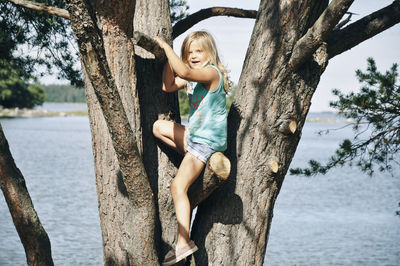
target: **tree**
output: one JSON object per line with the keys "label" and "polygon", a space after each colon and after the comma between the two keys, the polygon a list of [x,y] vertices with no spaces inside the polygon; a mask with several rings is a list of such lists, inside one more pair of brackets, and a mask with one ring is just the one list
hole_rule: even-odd
{"label": "tree", "polygon": [[171,12],[170,19],[171,17],[171,22],[174,23],[186,17],[187,15],[187,11],[189,8],[186,1],[182,0],[170,0],[170,8]]}
{"label": "tree", "polygon": [[[181,157],[155,141],[152,135],[152,124],[157,119],[180,120],[176,94],[165,94],[160,91],[163,55],[149,39],[131,41],[136,30],[135,37],[159,35],[170,41],[199,21],[215,15],[231,15],[256,18],[255,24],[235,98],[231,106],[228,119],[228,149],[225,153],[232,163],[231,174],[227,181],[199,205],[191,235],[201,249],[193,255],[196,265],[262,265],[272,219],[274,204],[299,141],[312,96],[329,59],[357,45],[400,21],[400,1],[395,1],[390,5],[341,29],[333,30],[353,1],[347,0],[320,1],[312,0],[296,1],[262,0],[258,11],[249,11],[227,8],[210,8],[191,15],[171,26],[167,0],[137,1],[95,1],[67,0],[66,4],[71,25],[78,44],[83,68],[92,136],[105,265],[157,265],[171,244],[175,242],[176,226],[168,185],[175,173]],[[197,182],[204,185],[208,176],[206,172]],[[204,193],[199,189],[194,189],[193,194]]]}
{"label": "tree", "polygon": [[[345,95],[337,89],[333,90],[334,95],[338,96],[339,100],[331,102],[330,106],[338,110],[338,114],[354,122],[350,123],[355,134],[353,140],[345,139],[325,165],[313,160],[309,161],[310,167],[304,169],[298,168],[294,169],[290,169],[291,174],[315,175],[319,173],[324,174],[331,169],[338,166],[342,166],[346,164],[352,165],[354,163],[363,171],[372,175],[377,166],[380,171],[387,171],[392,173],[392,164],[399,164],[398,157],[398,153],[400,149],[400,86],[396,84],[398,77],[397,64],[393,64],[390,70],[383,74],[378,71],[375,62],[372,58],[368,58],[368,63],[367,72],[356,71],[359,82],[363,84],[360,92]],[[325,132],[329,133],[330,129]]]}
{"label": "tree", "polygon": [[0,59],[0,104],[2,107],[9,108],[15,107],[24,108],[32,108],[37,105],[41,105],[45,99],[44,88],[37,84],[29,84],[28,82],[29,78],[24,78],[24,75],[19,68],[15,66],[12,62],[9,62],[3,59]]}
{"label": "tree", "polygon": [[26,186],[24,178],[21,172],[17,167],[12,157],[8,143],[3,132],[2,126],[0,124],[0,187],[3,193],[10,211],[13,221],[25,250],[28,265],[53,265],[53,261],[51,255],[51,251],[50,242],[47,234],[43,227],[35,210],[33,204]]}
{"label": "tree", "polygon": [[[69,26],[69,21],[49,14],[43,14],[37,17],[37,12],[32,10],[13,5],[7,1],[0,0],[0,75],[0,104],[4,107],[9,107],[32,108],[36,105],[40,105],[45,101],[45,96],[43,87],[37,84],[37,76],[43,76],[45,71],[38,71],[39,67],[45,68],[50,72],[55,68],[57,69],[58,77],[68,79],[74,84],[79,86],[83,86],[83,84],[80,72],[75,66],[78,57],[71,52],[73,36]],[[46,1],[50,4],[65,7],[62,1]]]}
{"label": "tree", "polygon": [[[56,68],[58,78],[69,79],[72,85],[83,86],[80,70],[76,67],[78,56],[76,52],[76,45],[73,41],[73,34],[70,28],[69,20],[43,12],[39,16],[37,11],[25,8],[15,5],[8,1],[0,0],[0,8],[1,12],[0,19],[0,59],[12,64],[13,68],[18,70],[18,73],[25,82],[34,81],[36,76],[41,76],[45,74],[44,68],[51,73]],[[65,8],[64,2],[59,0],[43,1],[50,5],[60,8]],[[42,67],[43,71],[37,71]],[[3,64],[0,69],[3,69]],[[73,52],[75,46],[75,53]]]}

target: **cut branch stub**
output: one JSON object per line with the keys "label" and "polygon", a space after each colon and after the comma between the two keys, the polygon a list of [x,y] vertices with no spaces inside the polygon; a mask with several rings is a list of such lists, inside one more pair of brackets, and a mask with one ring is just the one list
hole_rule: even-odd
{"label": "cut branch stub", "polygon": [[227,179],[230,173],[231,169],[231,164],[228,158],[224,154],[220,152],[215,152],[210,158],[205,168],[203,175],[198,178],[191,186],[188,192],[189,200],[190,198],[191,208],[193,209],[201,202],[205,199],[223,182]]}
{"label": "cut branch stub", "polygon": [[289,119],[291,120],[286,120],[282,121],[282,122],[279,127],[278,131],[284,134],[289,135],[290,135],[295,133],[297,128],[297,122],[294,120],[293,120]]}
{"label": "cut branch stub", "polygon": [[153,54],[158,60],[163,61],[164,61],[166,57],[164,51],[157,43],[153,38],[141,32],[137,31],[136,30],[133,34],[132,43],[135,45],[139,46],[149,52]]}
{"label": "cut branch stub", "polygon": [[211,157],[209,161],[209,167],[212,172],[220,178],[223,179],[227,179],[229,176],[231,168],[231,165],[229,160],[224,154],[220,152],[215,152]]}
{"label": "cut branch stub", "polygon": [[276,172],[277,174],[279,170],[279,166],[278,159],[276,157],[272,156],[273,157],[268,158],[267,163],[266,171],[272,173],[276,174]]}

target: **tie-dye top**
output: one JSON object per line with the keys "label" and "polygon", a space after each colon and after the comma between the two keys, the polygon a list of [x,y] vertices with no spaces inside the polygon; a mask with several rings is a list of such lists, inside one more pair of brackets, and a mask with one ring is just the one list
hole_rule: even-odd
{"label": "tie-dye top", "polygon": [[227,144],[227,124],[226,95],[222,75],[218,68],[212,65],[208,66],[215,68],[219,74],[219,87],[214,91],[208,91],[201,83],[193,82],[188,82],[186,88],[187,93],[189,97],[190,112],[189,117],[189,130],[190,134],[189,136],[191,141],[197,143],[206,144],[216,151],[222,151],[226,150]]}

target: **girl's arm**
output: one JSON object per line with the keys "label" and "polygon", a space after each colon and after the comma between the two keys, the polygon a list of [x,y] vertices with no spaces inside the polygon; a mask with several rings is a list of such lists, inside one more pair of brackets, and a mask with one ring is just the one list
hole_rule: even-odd
{"label": "girl's arm", "polygon": [[179,58],[171,47],[164,40],[159,37],[155,37],[155,39],[162,49],[163,48],[168,59],[169,64],[171,68],[171,72],[174,71],[180,78],[185,80],[198,82],[207,84],[207,87],[217,88],[219,83],[219,76],[217,71],[213,68],[191,69]]}
{"label": "girl's arm", "polygon": [[175,77],[172,69],[168,61],[167,61],[164,66],[162,80],[163,80],[162,89],[163,91],[168,92],[173,92],[178,90],[182,88],[186,85],[187,81],[179,77]]}

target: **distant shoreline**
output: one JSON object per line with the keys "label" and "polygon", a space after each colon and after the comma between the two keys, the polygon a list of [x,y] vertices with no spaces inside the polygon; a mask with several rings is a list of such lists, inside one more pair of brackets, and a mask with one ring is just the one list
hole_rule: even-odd
{"label": "distant shoreline", "polygon": [[[88,110],[50,110],[47,108],[43,108],[43,106],[38,106],[34,109],[22,108],[4,108],[0,107],[0,118],[28,118],[41,117],[72,116],[88,116]],[[44,104],[56,104],[61,106],[64,105],[81,105],[85,103],[55,103],[47,102]]]}
{"label": "distant shoreline", "polygon": [[[88,116],[87,108],[85,103],[75,103],[65,102],[61,103],[55,102],[47,102],[43,104],[45,105],[35,107],[34,109],[22,108],[2,108],[0,105],[0,118],[24,118],[47,117],[54,117],[58,116],[62,117],[71,116]],[[351,123],[352,121],[339,117],[336,113],[332,112],[310,112],[306,118],[306,122],[311,123],[333,123],[346,122]],[[187,121],[187,116],[183,115],[181,118],[182,121]],[[81,106],[81,108],[74,107],[76,106]],[[71,108],[64,108],[68,106]]]}

